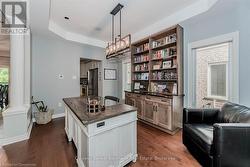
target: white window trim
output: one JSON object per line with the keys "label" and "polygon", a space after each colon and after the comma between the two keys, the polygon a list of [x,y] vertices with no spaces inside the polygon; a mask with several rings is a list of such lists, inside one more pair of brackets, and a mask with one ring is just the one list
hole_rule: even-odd
{"label": "white window trim", "polygon": [[[228,68],[228,62],[226,61],[223,62],[211,63],[208,64],[208,68],[207,83],[207,97],[205,98],[213,99],[217,99],[227,101],[228,99],[228,89],[229,83],[228,85],[229,80],[229,76],[227,75],[229,75]],[[226,96],[221,96],[211,95],[211,66],[213,65],[226,65]]]}
{"label": "white window trim", "polygon": [[195,107],[195,94],[196,94],[195,90],[196,84],[195,80],[196,76],[196,71],[195,67],[196,61],[196,57],[195,53],[196,49],[204,47],[223,43],[230,42],[231,42],[232,46],[231,45],[232,50],[230,50],[231,54],[230,54],[228,67],[229,67],[228,71],[229,75],[229,83],[228,87],[229,91],[228,90],[229,96],[228,94],[229,99],[228,100],[232,102],[239,103],[239,31],[238,31],[231,33],[199,41],[193,42],[188,44],[188,91],[187,89],[188,98],[187,103],[188,107]]}

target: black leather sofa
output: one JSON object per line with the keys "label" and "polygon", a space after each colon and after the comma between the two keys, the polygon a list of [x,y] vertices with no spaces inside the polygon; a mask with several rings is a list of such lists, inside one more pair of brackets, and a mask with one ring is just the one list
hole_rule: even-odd
{"label": "black leather sofa", "polygon": [[187,148],[191,154],[195,157],[200,164],[205,167],[250,167],[250,108],[240,105],[231,103],[227,103],[220,109],[184,109],[183,116],[183,143]]}

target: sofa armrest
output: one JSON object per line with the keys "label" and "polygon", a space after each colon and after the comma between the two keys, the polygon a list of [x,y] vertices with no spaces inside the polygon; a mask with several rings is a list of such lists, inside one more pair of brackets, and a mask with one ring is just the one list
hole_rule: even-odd
{"label": "sofa armrest", "polygon": [[214,137],[213,141],[214,151],[214,156],[213,154],[215,166],[223,166],[237,167],[235,166],[245,167],[249,166],[250,162],[250,124],[242,123],[226,123],[222,124],[214,124]]}
{"label": "sofa armrest", "polygon": [[187,124],[200,123],[212,124],[216,123],[216,122],[218,118],[218,114],[220,110],[218,109],[196,109],[184,108],[183,113],[183,124]]}

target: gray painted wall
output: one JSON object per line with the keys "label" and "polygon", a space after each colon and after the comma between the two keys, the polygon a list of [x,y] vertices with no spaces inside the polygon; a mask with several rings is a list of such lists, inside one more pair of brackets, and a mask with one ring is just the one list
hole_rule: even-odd
{"label": "gray painted wall", "polygon": [[[79,79],[80,75],[80,58],[86,58],[99,60],[103,60],[101,67],[101,81],[99,81],[103,87],[100,87],[99,90],[102,96],[109,95],[117,96],[117,81],[109,81],[103,80],[103,68],[117,68],[117,64],[114,62],[110,62],[105,60],[104,49],[87,45],[77,44],[79,43],[70,42],[60,38],[55,35],[49,36],[51,37],[38,35],[34,34],[32,40],[32,94],[35,100],[44,100],[48,107],[55,109],[55,114],[64,113],[64,108],[57,105],[62,102],[62,98],[67,97],[75,97],[80,95],[80,83]],[[59,74],[64,74],[64,79],[59,79]],[[73,75],[77,77],[77,79],[73,79]]]}
{"label": "gray painted wall", "polygon": [[[239,89],[240,103],[245,105],[250,106],[250,78],[246,76],[248,76],[250,72],[249,61],[250,63],[250,55],[249,57],[250,50],[248,45],[249,41],[250,34],[249,29],[250,24],[249,20],[250,16],[249,1],[247,0],[236,1],[234,0],[220,0],[214,7],[207,12],[200,15],[192,18],[179,24],[184,28],[184,74],[185,78],[184,79],[185,84],[184,88],[185,90],[185,94],[187,95],[188,83],[187,73],[188,69],[188,45],[189,43],[213,37],[237,31],[239,31],[240,35],[240,39],[239,72]],[[185,97],[185,104],[187,101],[187,96]]]}

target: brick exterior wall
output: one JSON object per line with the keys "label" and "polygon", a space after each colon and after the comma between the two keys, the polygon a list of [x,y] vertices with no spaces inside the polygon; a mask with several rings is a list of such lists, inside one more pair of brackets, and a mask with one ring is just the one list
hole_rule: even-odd
{"label": "brick exterior wall", "polygon": [[[229,49],[229,45],[228,43],[226,44],[222,44],[214,46],[198,49],[197,48],[196,55],[196,79],[197,77],[196,84],[196,106],[200,108],[204,107],[205,106],[210,102],[213,106],[213,101],[211,100],[204,100],[205,97],[207,97],[208,83],[208,65],[211,64],[215,63],[226,62],[228,61]],[[218,101],[214,104],[216,108],[220,107],[225,103],[222,101]]]}

